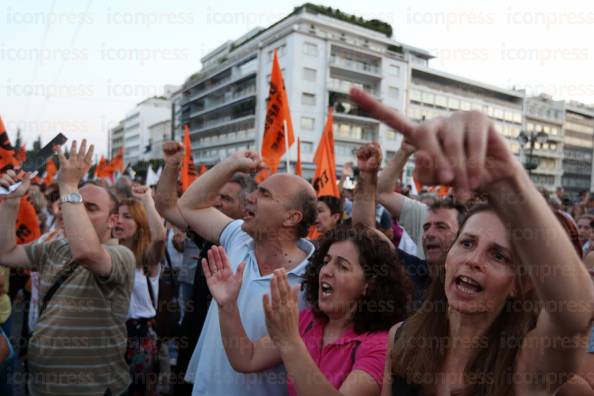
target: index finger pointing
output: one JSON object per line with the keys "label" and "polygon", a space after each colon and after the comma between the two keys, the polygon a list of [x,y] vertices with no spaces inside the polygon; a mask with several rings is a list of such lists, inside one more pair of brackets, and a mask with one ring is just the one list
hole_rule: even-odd
{"label": "index finger pointing", "polygon": [[405,138],[411,138],[416,125],[407,119],[378,101],[362,90],[357,88],[352,88],[350,92],[350,97],[365,111],[371,114],[375,118],[382,121],[402,134]]}

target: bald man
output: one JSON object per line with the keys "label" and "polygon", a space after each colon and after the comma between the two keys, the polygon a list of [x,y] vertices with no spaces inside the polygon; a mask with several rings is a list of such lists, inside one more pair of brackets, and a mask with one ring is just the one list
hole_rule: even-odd
{"label": "bald man", "polygon": [[[201,236],[225,248],[234,272],[241,262],[245,263],[242,288],[236,304],[249,339],[257,339],[267,334],[261,296],[269,292],[273,270],[284,267],[293,286],[299,284],[309,258],[314,253],[314,246],[304,238],[316,215],[316,194],[312,186],[300,177],[287,174],[275,174],[266,179],[247,198],[244,219],[234,221],[213,207],[218,191],[237,172],[251,173],[258,170],[262,164],[256,153],[247,151],[236,153],[214,167],[195,181],[178,202],[179,211],[191,228]],[[202,332],[186,374],[186,380],[194,383],[192,395],[283,395],[287,394],[287,374],[282,365],[254,374],[240,374],[233,370],[227,359],[221,337],[219,325],[219,308],[213,299]]]}

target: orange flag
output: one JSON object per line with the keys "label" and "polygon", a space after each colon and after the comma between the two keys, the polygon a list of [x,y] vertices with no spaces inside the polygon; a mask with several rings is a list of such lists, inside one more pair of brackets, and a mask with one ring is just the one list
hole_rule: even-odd
{"label": "orange flag", "polygon": [[271,175],[271,171],[267,168],[261,170],[256,174],[255,179],[256,183],[259,184],[263,182],[267,178]]}
{"label": "orange flag", "polygon": [[[290,115],[288,100],[280,66],[279,66],[276,49],[275,48],[274,53],[266,115],[262,147],[261,149],[262,159],[270,169],[272,173],[276,172],[281,159],[286,150],[286,146],[291,147],[295,140],[292,123]],[[284,141],[288,139],[288,144]]]}
{"label": "orange flag", "polygon": [[193,181],[197,178],[197,174],[195,165],[193,160],[192,153],[191,143],[189,133],[189,129],[186,123],[184,126],[184,157],[182,162],[181,173],[181,177],[182,191],[186,191]]}
{"label": "orange flag", "polygon": [[110,166],[112,173],[116,171],[120,172],[121,173],[123,172],[125,168],[124,163],[124,149],[122,145],[118,151],[115,157],[111,160],[110,165]]}
{"label": "orange flag", "polygon": [[55,176],[57,172],[57,168],[55,163],[51,158],[46,161],[46,174],[44,178],[44,182],[46,186],[48,186],[52,184]]}
{"label": "orange flag", "polygon": [[19,161],[17,160],[15,150],[11,144],[3,123],[0,116],[0,172],[3,172],[8,169],[13,169],[19,166]]}
{"label": "orange flag", "polygon": [[297,161],[295,167],[295,175],[302,176],[302,167],[301,158],[300,141],[300,137],[298,138],[297,149]]}
{"label": "orange flag", "polygon": [[18,245],[31,242],[37,239],[41,236],[40,225],[34,206],[31,203],[26,196],[21,198],[16,224],[16,236]]}
{"label": "orange flag", "polygon": [[95,177],[98,178],[102,178],[109,177],[110,175],[107,162],[106,161],[104,157],[104,155],[101,155],[99,163],[96,166],[95,173]]}
{"label": "orange flag", "polygon": [[315,172],[313,180],[313,184],[318,196],[328,195],[340,197],[337,184],[336,175],[336,167],[334,147],[333,128],[333,117],[332,108],[329,108],[327,121],[318,146],[314,156]]}
{"label": "orange flag", "polygon": [[202,164],[199,171],[199,176],[200,176],[206,172],[207,170],[206,165],[204,164]]}

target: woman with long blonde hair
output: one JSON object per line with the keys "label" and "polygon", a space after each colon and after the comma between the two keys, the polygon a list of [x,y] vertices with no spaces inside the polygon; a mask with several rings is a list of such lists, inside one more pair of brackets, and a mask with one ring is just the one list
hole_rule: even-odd
{"label": "woman with long blonde hair", "polygon": [[158,341],[155,333],[151,326],[151,321],[156,315],[160,267],[159,265],[164,253],[166,234],[161,217],[156,211],[150,188],[145,186],[134,187],[132,191],[134,198],[128,198],[121,201],[118,210],[118,221],[114,229],[113,236],[118,239],[119,243],[131,249],[136,259],[136,269],[127,323],[128,337],[128,345],[126,356],[132,377],[132,383],[129,389],[129,395],[149,395],[156,394],[156,381],[159,369],[158,358]]}

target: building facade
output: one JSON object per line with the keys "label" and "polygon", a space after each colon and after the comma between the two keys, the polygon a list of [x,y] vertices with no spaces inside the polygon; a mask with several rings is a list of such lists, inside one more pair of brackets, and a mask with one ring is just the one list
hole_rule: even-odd
{"label": "building facade", "polygon": [[582,191],[594,191],[594,182],[592,179],[593,155],[594,115],[594,108],[585,106],[574,102],[565,103],[565,114],[563,127],[564,131],[563,143],[563,166],[562,185],[569,194],[575,197]]}
{"label": "building facade", "polygon": [[[429,53],[394,41],[386,33],[348,22],[302,5],[293,13],[265,30],[254,30],[235,41],[225,43],[202,59],[203,69],[188,79],[183,87],[182,122],[189,125],[195,161],[215,163],[239,149],[259,149],[262,138],[273,53],[276,48],[285,83],[295,134],[300,137],[304,174],[307,178],[313,174],[312,159],[326,121],[329,107],[334,109],[335,151],[338,165],[353,159],[353,152],[362,142],[375,141],[381,144],[385,154],[395,151],[399,145],[399,135],[384,125],[369,117],[350,101],[348,94],[350,88],[357,85],[395,110],[404,111],[409,62],[425,65],[431,57]],[[288,154],[291,164],[296,161],[296,144]]]}
{"label": "building facade", "polygon": [[[202,69],[189,77],[181,87],[168,87],[164,98],[150,98],[140,103],[110,133],[109,151],[113,155],[123,144],[127,162],[160,157],[159,142],[169,120],[169,136],[182,141],[184,124],[189,127],[194,161],[215,164],[237,150],[259,150],[262,139],[273,54],[276,48],[285,83],[295,134],[300,137],[304,176],[308,178],[313,175],[313,156],[325,124],[329,107],[334,111],[335,152],[338,168],[346,161],[355,161],[354,150],[365,142],[374,141],[381,144],[386,160],[400,147],[401,136],[395,131],[371,118],[350,101],[348,94],[351,87],[359,87],[380,100],[390,108],[404,113],[417,122],[456,111],[476,110],[489,114],[497,129],[507,140],[513,153],[525,164],[532,165],[531,176],[536,185],[551,190],[562,186],[571,194],[594,188],[593,163],[594,109],[581,104],[556,101],[544,95],[529,97],[522,91],[494,86],[430,68],[431,53],[393,40],[390,26],[378,20],[367,21],[329,8],[306,4],[295,8],[294,12],[265,29],[255,28],[236,40],[225,42],[202,58]],[[287,155],[292,165],[295,161],[297,148],[294,144]],[[541,139],[531,144],[521,137],[537,137]],[[406,170],[410,180],[414,163],[410,162]]]}

